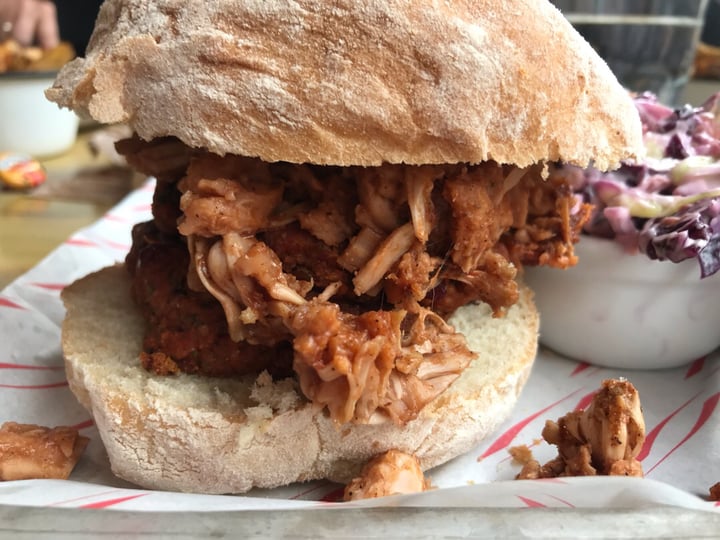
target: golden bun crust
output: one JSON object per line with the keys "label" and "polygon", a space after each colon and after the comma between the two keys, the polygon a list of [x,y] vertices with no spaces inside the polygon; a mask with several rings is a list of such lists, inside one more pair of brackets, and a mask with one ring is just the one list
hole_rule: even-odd
{"label": "golden bun crust", "polygon": [[327,415],[302,398],[295,380],[273,381],[266,375],[230,380],[184,375],[163,378],[144,371],[138,360],[144,324],[128,295],[129,278],[121,266],[107,268],[77,281],[62,292],[68,315],[63,325],[62,342],[69,384],[79,401],[91,412],[108,453],[114,474],[146,488],[204,493],[242,493],[254,487],[270,488],[300,481],[326,478],[344,483],[357,474],[364,463],[377,454],[392,448],[416,454],[425,470],[470,450],[477,442],[492,432],[509,414],[529,374],[537,349],[538,316],[529,290],[523,287],[520,301],[502,318],[493,318],[485,304],[464,307],[449,321],[467,336],[469,346],[480,355],[447,390],[422,410],[418,418],[402,427],[391,424],[335,426]]}
{"label": "golden bun crust", "polygon": [[145,140],[172,134],[190,146],[221,154],[232,153],[274,161],[339,165],[379,165],[384,162],[418,164],[494,161],[521,166],[557,160],[606,169],[642,151],[640,121],[630,100],[606,65],[547,0],[460,0],[444,2],[393,0],[343,0],[323,3],[309,0],[180,2],[176,0],[109,0],[102,7],[86,57],[66,65],[47,94],[51,100],[105,123],[126,122]]}

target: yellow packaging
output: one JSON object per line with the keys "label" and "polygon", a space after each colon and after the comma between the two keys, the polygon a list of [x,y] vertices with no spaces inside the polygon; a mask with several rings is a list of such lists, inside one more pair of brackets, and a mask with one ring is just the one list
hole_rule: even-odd
{"label": "yellow packaging", "polygon": [[38,186],[45,182],[47,178],[46,172],[40,163],[36,160],[26,155],[8,152],[0,152],[0,184],[13,189],[26,189]]}

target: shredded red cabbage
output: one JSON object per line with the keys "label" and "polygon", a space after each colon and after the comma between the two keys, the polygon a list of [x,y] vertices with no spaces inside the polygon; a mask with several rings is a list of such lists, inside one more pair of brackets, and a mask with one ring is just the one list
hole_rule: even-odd
{"label": "shredded red cabbage", "polygon": [[706,277],[720,270],[720,198],[702,200],[683,208],[678,214],[647,220],[639,234],[639,250],[653,259],[677,262],[690,258],[697,258],[701,269],[701,277]]}

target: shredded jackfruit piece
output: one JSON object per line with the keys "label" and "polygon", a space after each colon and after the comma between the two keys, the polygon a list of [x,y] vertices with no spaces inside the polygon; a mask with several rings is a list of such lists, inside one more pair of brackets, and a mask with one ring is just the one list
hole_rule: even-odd
{"label": "shredded jackfruit piece", "polygon": [[34,479],[67,479],[75,466],[90,439],[78,434],[78,430],[68,427],[49,428],[32,424],[21,424],[14,422],[5,422],[0,428],[0,480],[4,481]]}
{"label": "shredded jackfruit piece", "polygon": [[521,479],[544,478],[562,476],[583,476],[600,475],[643,476],[642,465],[636,458],[642,448],[645,438],[645,427],[638,392],[630,382],[624,379],[603,380],[602,386],[587,409],[568,413],[556,422],[547,421],[542,433],[544,440],[558,447],[558,457],[541,466],[536,460],[528,460],[516,478]]}
{"label": "shredded jackfruit piece", "polygon": [[407,494],[421,492],[429,489],[430,484],[424,475],[417,458],[413,455],[396,450],[390,450],[376,457],[366,464],[359,477],[353,479],[346,487],[344,491],[344,501],[381,497],[398,494]]}

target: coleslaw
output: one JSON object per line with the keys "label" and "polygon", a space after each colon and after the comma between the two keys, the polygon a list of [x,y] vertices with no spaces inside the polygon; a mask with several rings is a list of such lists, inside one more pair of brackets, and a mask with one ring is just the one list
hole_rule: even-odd
{"label": "coleslaw", "polygon": [[643,162],[623,162],[617,170],[603,173],[591,167],[586,169],[559,164],[554,172],[565,177],[572,187],[578,201],[593,204],[593,214],[583,230],[587,235],[617,240],[630,253],[641,253],[654,260],[677,262],[693,258],[699,262],[701,279],[720,271],[720,91],[699,107],[685,106],[676,110],[661,104],[652,93],[644,93],[635,97],[634,101],[642,122],[646,156]]}

